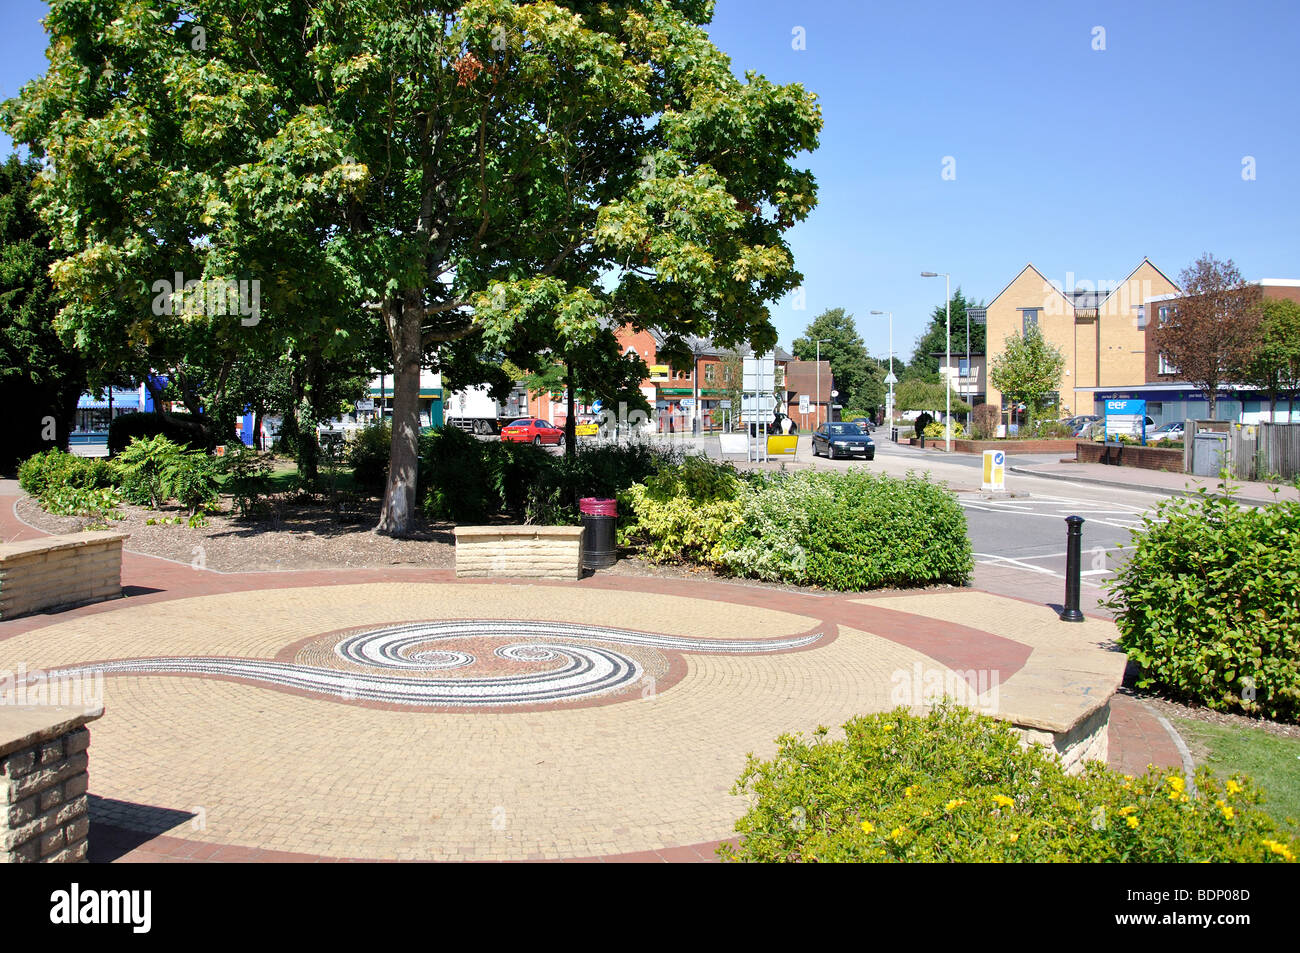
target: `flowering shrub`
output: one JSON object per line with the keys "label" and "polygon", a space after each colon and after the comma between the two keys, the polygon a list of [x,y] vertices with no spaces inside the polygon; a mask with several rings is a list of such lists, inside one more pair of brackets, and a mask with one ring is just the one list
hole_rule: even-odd
{"label": "flowering shrub", "polygon": [[751,756],[732,793],[750,797],[751,808],[735,825],[742,838],[738,847],[723,845],[719,855],[730,861],[1117,862],[1294,862],[1300,844],[1258,807],[1264,797],[1248,779],[1236,775],[1222,782],[1204,769],[1196,775],[1195,794],[1181,773],[1155,769],[1135,779],[1094,763],[1077,775],[1066,775],[1057,761],[1040,746],[1024,747],[1012,726],[961,707],[943,705],[920,717],[903,710],[856,718],[844,725],[845,739],[832,741],[823,727],[809,740],[797,735],[782,735],[775,758],[767,762]]}
{"label": "flowering shrub", "polygon": [[679,464],[667,466],[642,484],[635,484],[619,495],[619,509],[624,515],[619,533],[620,545],[639,545],[646,556],[655,561],[686,561],[721,568],[724,557],[723,538],[740,523],[742,506],[741,498],[746,489],[733,467],[712,463],[701,457],[688,457]]}
{"label": "flowering shrub", "polygon": [[[944,423],[935,421],[928,424],[924,429],[924,436],[928,438],[946,438],[946,429]],[[965,431],[962,425],[958,422],[953,421],[952,424],[952,437],[955,439],[961,438],[965,436]]]}
{"label": "flowering shrub", "polygon": [[1236,710],[1294,721],[1300,716],[1300,561],[1300,503],[1281,500],[1260,508],[1242,508],[1228,496],[1211,495],[1202,489],[1196,496],[1163,500],[1132,534],[1136,549],[1111,583],[1108,607],[1115,611],[1120,645],[1141,670],[1140,687],[1156,686],[1178,697],[1218,710]]}
{"label": "flowering shrub", "polygon": [[641,545],[644,554],[655,561],[691,561],[742,576],[840,590],[966,582],[974,568],[963,510],[944,488],[913,475],[900,479],[855,469],[845,472],[806,471],[740,478],[733,468],[690,457],[682,466],[669,467],[643,485],[634,485],[621,498],[628,517],[619,537],[625,545]]}

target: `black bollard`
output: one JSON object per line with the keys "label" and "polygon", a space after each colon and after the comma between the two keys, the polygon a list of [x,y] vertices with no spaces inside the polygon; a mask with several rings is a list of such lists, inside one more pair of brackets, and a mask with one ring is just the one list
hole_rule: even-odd
{"label": "black bollard", "polygon": [[1067,552],[1065,604],[1059,618],[1066,622],[1084,622],[1084,617],[1080,609],[1080,588],[1082,527],[1085,520],[1077,515],[1072,515],[1064,519],[1067,523]]}

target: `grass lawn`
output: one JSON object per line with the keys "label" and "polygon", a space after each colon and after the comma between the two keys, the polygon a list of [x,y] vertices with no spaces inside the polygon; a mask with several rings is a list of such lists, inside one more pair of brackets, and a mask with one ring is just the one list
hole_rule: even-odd
{"label": "grass lawn", "polygon": [[1213,769],[1217,776],[1224,778],[1239,771],[1250,776],[1266,792],[1267,800],[1263,806],[1279,822],[1295,828],[1300,817],[1300,739],[1277,736],[1248,727],[1225,727],[1191,719],[1175,718],[1176,728],[1189,743],[1198,765],[1204,764]]}
{"label": "grass lawn", "polygon": [[[290,459],[279,458],[275,461],[273,470],[268,477],[268,492],[273,494],[286,493],[296,489],[298,485],[298,474],[296,463]],[[338,492],[350,492],[356,489],[352,471],[349,467],[340,467],[337,474],[336,483]],[[330,481],[329,471],[322,462],[318,470],[318,492],[328,492]],[[218,478],[223,486],[229,475],[223,475]]]}

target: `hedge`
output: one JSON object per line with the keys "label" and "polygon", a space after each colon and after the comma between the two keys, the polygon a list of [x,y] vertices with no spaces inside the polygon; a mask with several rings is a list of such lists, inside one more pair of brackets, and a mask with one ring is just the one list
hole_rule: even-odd
{"label": "hedge", "polygon": [[1193,496],[1162,501],[1133,533],[1134,553],[1113,579],[1107,604],[1116,614],[1120,645],[1141,670],[1140,687],[1156,687],[1175,697],[1217,710],[1232,710],[1295,722],[1300,715],[1300,558],[1300,502],[1280,501],[1261,507],[1241,507],[1231,498],[1231,487],[1227,496],[1211,495],[1203,489]]}

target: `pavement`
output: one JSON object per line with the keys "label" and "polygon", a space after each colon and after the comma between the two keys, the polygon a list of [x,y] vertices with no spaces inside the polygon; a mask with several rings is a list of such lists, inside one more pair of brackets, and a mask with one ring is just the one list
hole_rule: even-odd
{"label": "pavement", "polygon": [[[748,753],[770,756],[776,736],[926,701],[909,693],[921,674],[961,685],[994,715],[1059,731],[1079,722],[1116,683],[1123,666],[1108,618],[1067,625],[1043,599],[970,589],[945,592],[830,594],[719,581],[597,574],[576,582],[457,580],[450,571],[399,569],[224,574],[127,551],[123,561],[124,599],[0,622],[0,671],[103,670],[104,717],[90,727],[91,858],[100,861],[556,860],[709,861],[746,806],[731,790]],[[1131,773],[1151,764],[1180,765],[1178,749],[1155,717],[1131,698],[1113,697],[1109,761]],[[15,515],[16,486],[0,481],[0,535],[5,541],[41,535]]]}

